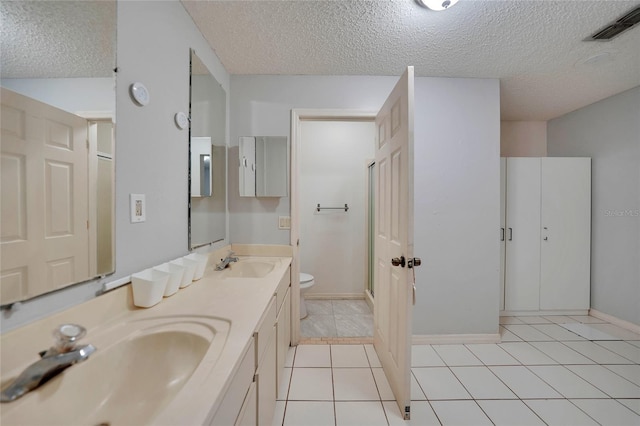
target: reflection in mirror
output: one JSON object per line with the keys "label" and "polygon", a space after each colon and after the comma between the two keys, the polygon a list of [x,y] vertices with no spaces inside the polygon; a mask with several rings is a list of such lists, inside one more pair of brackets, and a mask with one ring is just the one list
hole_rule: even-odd
{"label": "reflection in mirror", "polygon": [[190,168],[189,247],[192,249],[226,239],[226,169],[227,159],[226,130],[226,93],[192,49],[191,51],[190,130]]}
{"label": "reflection in mirror", "polygon": [[114,271],[114,152],[116,1],[54,1],[4,1],[0,2],[1,21],[2,150],[1,223],[1,253],[0,304],[5,305],[49,292]]}
{"label": "reflection in mirror", "polygon": [[253,137],[239,137],[239,158],[240,166],[239,179],[240,196],[251,197],[286,197],[288,193],[288,140],[286,136],[257,136]]}

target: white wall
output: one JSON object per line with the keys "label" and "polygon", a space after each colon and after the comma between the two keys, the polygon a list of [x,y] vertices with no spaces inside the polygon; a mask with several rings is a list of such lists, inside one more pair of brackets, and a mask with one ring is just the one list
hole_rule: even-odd
{"label": "white wall", "polygon": [[[116,273],[106,279],[82,284],[26,302],[18,311],[3,313],[2,327],[4,331],[95,297],[103,282],[118,278],[188,253],[187,202],[188,132],[179,130],[174,123],[174,113],[189,110],[189,48],[195,48],[199,56],[225,90],[229,92],[229,76],[178,0],[148,2],[118,2],[117,62],[119,71],[117,75],[116,178]],[[130,224],[129,219],[129,193],[146,193],[147,219],[146,223]],[[150,91],[150,104],[144,108],[134,105],[129,96],[129,85],[137,81],[143,82]],[[140,16],[144,16],[144,30],[140,26]]]}
{"label": "white wall", "polygon": [[[375,124],[371,122],[304,121],[301,125],[299,158],[300,164],[300,271],[314,275],[316,285],[307,291],[307,295],[338,296],[364,296],[366,255],[366,197],[367,189],[366,160],[374,158],[375,134]],[[348,204],[350,210],[317,210],[317,204],[326,207],[339,207]]]}
{"label": "white wall", "polygon": [[416,269],[417,302],[414,308],[413,334],[423,335],[440,334],[497,333],[499,309],[499,277],[500,167],[499,163],[500,137],[499,80],[472,79],[423,78],[416,81],[414,209],[415,255],[423,260],[422,266]]}
{"label": "white wall", "polygon": [[503,157],[547,157],[547,122],[543,121],[502,121],[500,129],[500,155]]}
{"label": "white wall", "polygon": [[229,187],[230,234],[233,243],[278,244],[290,244],[289,230],[278,230],[278,216],[286,216],[290,214],[290,197],[274,198],[255,198],[239,197],[238,156],[238,137],[243,136],[290,136],[290,110],[296,108],[336,108],[375,111],[380,107],[396,82],[397,77],[345,76],[247,76],[233,75],[231,79],[230,141],[229,166]]}
{"label": "white wall", "polygon": [[[414,334],[448,334],[497,333],[499,305],[499,168],[500,145],[499,82],[493,79],[416,78],[415,145],[415,255],[423,259],[423,267],[416,269],[418,297],[414,312]],[[269,135],[288,135],[290,131],[290,109],[295,108],[347,108],[374,111],[379,109],[395,84],[397,77],[332,76],[231,76],[231,145],[237,145],[238,136]],[[289,215],[289,200],[243,199],[238,198],[237,149],[230,153],[230,232],[234,243],[256,243],[289,244],[289,232],[277,230],[277,215]]]}
{"label": "white wall", "polygon": [[591,272],[591,307],[599,311],[636,324],[640,326],[640,86],[598,102],[550,121],[548,125],[548,156],[584,156],[592,158],[592,229]]}

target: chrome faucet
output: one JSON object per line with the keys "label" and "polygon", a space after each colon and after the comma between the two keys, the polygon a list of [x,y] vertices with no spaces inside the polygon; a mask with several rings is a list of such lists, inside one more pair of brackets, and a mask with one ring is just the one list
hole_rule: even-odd
{"label": "chrome faucet", "polygon": [[225,258],[220,260],[222,261],[216,265],[215,268],[216,271],[221,271],[228,267],[228,265],[232,262],[236,262],[239,260],[238,257],[232,257],[236,254],[232,251],[229,251],[229,252]]}
{"label": "chrome faucet", "polygon": [[92,344],[76,346],[76,342],[86,334],[86,329],[81,326],[73,324],[64,324],[55,329],[53,333],[57,342],[49,349],[40,353],[41,359],[30,365],[6,388],[0,394],[0,402],[9,402],[17,399],[30,391],[35,389],[60,373],[65,369],[76,363],[86,360],[96,349]]}

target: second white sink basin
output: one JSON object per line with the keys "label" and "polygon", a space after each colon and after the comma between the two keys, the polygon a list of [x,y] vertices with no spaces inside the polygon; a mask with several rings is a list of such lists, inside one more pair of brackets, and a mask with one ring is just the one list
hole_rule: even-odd
{"label": "second white sink basin", "polygon": [[237,262],[231,263],[223,272],[223,278],[262,278],[269,274],[275,268],[275,262],[252,259],[241,259]]}

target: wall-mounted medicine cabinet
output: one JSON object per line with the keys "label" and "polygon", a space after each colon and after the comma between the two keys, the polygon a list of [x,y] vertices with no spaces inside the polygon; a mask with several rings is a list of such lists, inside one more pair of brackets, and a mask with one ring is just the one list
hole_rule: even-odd
{"label": "wall-mounted medicine cabinet", "polygon": [[240,196],[247,197],[288,197],[288,169],[289,159],[288,140],[286,136],[252,136],[252,137],[239,137],[239,180]]}

